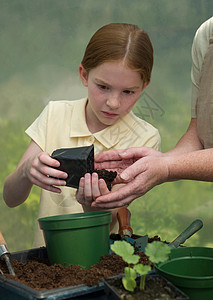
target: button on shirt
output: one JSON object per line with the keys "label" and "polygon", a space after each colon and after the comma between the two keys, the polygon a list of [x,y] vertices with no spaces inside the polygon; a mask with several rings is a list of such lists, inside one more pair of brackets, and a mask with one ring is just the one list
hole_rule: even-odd
{"label": "button on shirt", "polygon": [[94,137],[92,136],[90,137],[89,138],[89,142],[94,143]]}

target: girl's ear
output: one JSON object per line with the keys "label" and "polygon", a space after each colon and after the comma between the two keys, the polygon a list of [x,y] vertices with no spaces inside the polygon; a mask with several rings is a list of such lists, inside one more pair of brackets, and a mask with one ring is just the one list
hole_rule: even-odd
{"label": "girl's ear", "polygon": [[142,91],[149,85],[150,81],[149,82],[145,82],[143,86]]}
{"label": "girl's ear", "polygon": [[82,65],[81,63],[79,66],[79,71],[80,77],[84,86],[87,87],[88,85],[88,76],[87,72]]}

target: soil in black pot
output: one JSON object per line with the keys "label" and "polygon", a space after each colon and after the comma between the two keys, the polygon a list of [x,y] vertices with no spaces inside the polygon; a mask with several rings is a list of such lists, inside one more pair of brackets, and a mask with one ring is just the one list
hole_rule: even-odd
{"label": "soil in black pot", "polygon": [[[179,290],[166,280],[158,275],[154,275],[150,276],[146,276],[146,280],[145,289],[141,291],[139,288],[139,278],[137,278],[137,280],[138,286],[136,287],[134,292],[130,292],[126,291],[123,287],[121,278],[110,279],[109,282],[120,296],[120,299],[127,300],[141,300],[139,299],[148,300],[158,300],[179,299],[183,299],[183,295],[182,294]],[[112,295],[110,293],[110,291],[108,295]]]}
{"label": "soil in black pot", "polygon": [[111,191],[111,185],[115,178],[116,178],[117,174],[117,172],[109,171],[105,169],[95,169],[94,172],[96,172],[98,174],[98,178],[101,179],[101,178],[105,180],[106,183],[109,190]]}

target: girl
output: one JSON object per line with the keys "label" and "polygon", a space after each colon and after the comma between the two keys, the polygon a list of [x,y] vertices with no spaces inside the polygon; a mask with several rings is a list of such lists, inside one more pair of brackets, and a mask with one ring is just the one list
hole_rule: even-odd
{"label": "girl", "polygon": [[[114,23],[103,26],[95,33],[87,45],[83,59],[79,67],[79,73],[83,84],[88,90],[88,98],[72,101],[50,101],[41,114],[26,131],[31,141],[15,171],[7,177],[4,186],[4,200],[9,207],[14,207],[23,203],[27,198],[34,183],[41,188],[41,193],[38,217],[72,213],[94,210],[91,206],[91,202],[99,196],[109,193],[104,180],[98,180],[97,173],[87,174],[81,179],[78,191],[69,187],[65,187],[67,174],[54,168],[59,167],[59,162],[51,158],[51,154],[55,149],[94,145],[95,153],[97,153],[111,149],[124,149],[130,147],[138,147],[145,146],[160,150],[160,138],[158,130],[143,120],[136,117],[131,111],[143,90],[149,84],[153,62],[153,49],[148,35],[141,29],[134,25],[122,23]],[[44,242],[41,230],[38,227],[34,247],[44,246]],[[112,226],[116,223],[116,210],[114,210]]]}

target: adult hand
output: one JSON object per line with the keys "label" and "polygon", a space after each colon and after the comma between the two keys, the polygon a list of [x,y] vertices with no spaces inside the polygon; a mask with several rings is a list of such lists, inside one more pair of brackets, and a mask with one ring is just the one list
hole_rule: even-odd
{"label": "adult hand", "polygon": [[[113,192],[106,196],[101,196],[97,198],[95,202],[92,203],[92,206],[102,208],[110,208],[121,207],[129,204],[133,200],[143,195],[156,185],[166,181],[168,177],[167,157],[164,157],[162,153],[153,149],[144,147],[142,148],[131,148],[127,149],[123,152],[119,152],[119,156],[122,157],[122,160],[131,158],[137,161],[123,171],[120,175],[120,180],[127,183],[125,186],[114,192]],[[100,155],[95,159],[101,160]],[[114,154],[107,157],[111,157],[115,158]],[[107,166],[106,161],[104,161],[104,165]]]}
{"label": "adult hand", "polygon": [[25,161],[26,166],[26,172],[27,176],[31,183],[49,191],[59,193],[61,192],[60,188],[55,187],[57,186],[65,186],[66,184],[67,173],[64,172],[56,169],[54,169],[60,166],[60,165],[59,161],[55,160],[56,159],[51,158],[49,154],[45,152],[39,152],[41,153],[35,155],[34,158],[31,158]]}
{"label": "adult hand", "polygon": [[[138,172],[135,168],[135,167],[134,163],[140,158],[152,155],[153,156],[160,156],[164,155],[161,152],[151,148],[147,147],[133,147],[128,149],[120,150],[111,150],[103,152],[100,153],[95,155],[95,168],[97,169],[101,169],[103,168],[108,170],[115,171],[118,173],[118,177],[115,179],[116,183],[120,182],[124,182],[124,180],[130,180],[130,179],[135,177],[135,175],[139,173]],[[132,166],[131,168],[129,167]]]}
{"label": "adult hand", "polygon": [[105,182],[104,179],[98,179],[98,175],[95,171],[92,175],[88,173],[86,173],[84,177],[81,178],[79,183],[79,187],[76,193],[76,197],[78,202],[83,205],[86,206],[91,207],[91,203],[97,198],[102,195],[105,195],[109,193],[109,191]]}
{"label": "adult hand", "polygon": [[[134,150],[132,150],[136,148],[130,148],[126,150],[111,150],[103,152],[100,153],[95,155],[95,169],[105,169],[109,171],[115,171],[119,174],[118,175],[122,173],[126,168],[130,166],[137,160],[134,156]],[[132,152],[132,154],[129,153]],[[125,157],[126,154],[127,157]],[[129,155],[130,158],[128,158]],[[139,158],[141,157],[140,155]]]}

